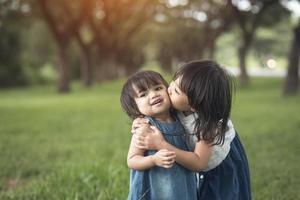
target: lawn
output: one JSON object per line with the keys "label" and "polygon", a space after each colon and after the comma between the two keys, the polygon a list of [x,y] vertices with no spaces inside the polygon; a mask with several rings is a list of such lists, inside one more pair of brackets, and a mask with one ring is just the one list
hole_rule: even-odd
{"label": "lawn", "polygon": [[[64,199],[68,200],[87,199],[126,199],[129,185],[129,170],[126,164],[126,158],[128,146],[130,139],[130,128],[131,122],[122,111],[119,102],[119,98],[122,81],[114,81],[105,83],[87,90],[75,83],[71,94],[63,95],[58,95],[53,86],[42,86],[30,88],[6,90],[0,91],[0,199],[21,199],[36,200],[49,199],[53,200]],[[291,200],[300,199],[300,166],[300,96],[285,98],[281,96],[282,79],[263,79],[254,79],[250,88],[237,90],[234,100],[232,119],[244,145],[249,159],[250,165],[253,196],[255,200]]]}

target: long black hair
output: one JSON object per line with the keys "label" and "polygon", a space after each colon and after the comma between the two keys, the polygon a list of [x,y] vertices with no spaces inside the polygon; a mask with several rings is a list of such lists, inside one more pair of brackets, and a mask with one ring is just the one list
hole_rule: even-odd
{"label": "long black hair", "polygon": [[216,62],[208,60],[204,60],[200,61],[193,61],[183,65],[174,75],[173,80],[181,78],[180,84],[179,86],[183,92],[187,95],[190,106],[194,109],[198,116],[195,127],[198,140],[203,140],[209,143],[213,143],[214,145],[223,144],[225,139],[225,133],[228,128],[227,123],[230,116],[232,101],[232,94],[235,88],[235,83],[231,75],[224,69],[219,66]]}
{"label": "long black hair", "polygon": [[128,78],[128,79],[123,86],[120,99],[121,104],[123,108],[130,118],[134,119],[143,116],[143,115],[138,108],[134,99],[137,95],[133,88],[133,84],[139,90],[143,91],[146,90],[152,86],[163,84],[167,89],[168,85],[168,84],[164,78],[158,73],[153,71],[148,70],[137,72]]}

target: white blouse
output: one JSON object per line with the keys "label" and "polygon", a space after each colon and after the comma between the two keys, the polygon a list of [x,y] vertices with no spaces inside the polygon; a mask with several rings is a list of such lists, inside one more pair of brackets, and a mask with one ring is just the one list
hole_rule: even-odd
{"label": "white blouse", "polygon": [[[229,129],[225,132],[225,137],[224,144],[222,145],[214,145],[212,150],[212,154],[208,162],[208,164],[207,168],[202,171],[208,171],[214,168],[220,164],[226,157],[228,154],[230,150],[230,144],[232,140],[233,140],[235,136],[235,132],[234,127],[230,119],[227,124]],[[187,142],[189,146],[193,149],[194,149],[197,142],[197,137],[195,134],[195,120],[198,116],[194,113],[187,116],[180,112],[178,116],[181,122],[184,127],[187,134]]]}

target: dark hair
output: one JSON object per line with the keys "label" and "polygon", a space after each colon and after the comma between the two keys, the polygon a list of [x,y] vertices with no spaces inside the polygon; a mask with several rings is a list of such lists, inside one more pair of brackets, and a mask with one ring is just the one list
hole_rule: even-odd
{"label": "dark hair", "polygon": [[187,95],[190,106],[194,109],[198,116],[195,127],[198,140],[203,140],[215,144],[213,145],[223,144],[225,139],[225,133],[228,128],[227,123],[230,116],[232,99],[232,92],[234,91],[235,85],[233,78],[227,71],[219,66],[216,62],[208,60],[204,60],[200,61],[194,61],[183,65],[175,74],[173,80],[181,77],[180,87],[183,92]]}
{"label": "dark hair", "polygon": [[136,73],[129,77],[125,84],[123,86],[120,99],[122,107],[127,112],[128,116],[134,119],[143,115],[139,110],[136,104],[134,99],[137,95],[133,88],[133,84],[139,90],[143,91],[148,89],[151,86],[162,84],[168,87],[168,84],[159,73],[152,71],[141,71]]}

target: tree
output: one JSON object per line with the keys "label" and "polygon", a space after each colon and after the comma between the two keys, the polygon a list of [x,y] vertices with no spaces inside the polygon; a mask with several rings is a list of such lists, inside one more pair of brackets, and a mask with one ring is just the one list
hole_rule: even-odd
{"label": "tree", "polygon": [[161,14],[165,16],[166,19],[159,23],[164,31],[160,32],[159,48],[158,55],[158,59],[163,67],[167,71],[173,71],[171,66],[182,62],[186,62],[192,60],[204,58],[214,58],[215,46],[217,40],[221,34],[229,30],[235,19],[231,7],[228,6],[228,2],[224,1],[209,1],[205,0],[199,1],[194,0],[185,5],[180,5],[165,9]]}
{"label": "tree", "polygon": [[293,95],[298,93],[299,87],[299,66],[300,46],[300,19],[298,23],[298,24],[294,30],[294,37],[291,43],[291,47],[288,60],[288,68],[287,75],[285,81],[283,90],[283,94],[287,96],[288,95]]}
{"label": "tree", "polygon": [[[91,0],[93,10],[88,13],[95,13],[95,15],[89,14],[89,26],[93,33],[93,42],[96,46],[98,55],[99,66],[101,73],[101,77],[97,77],[100,79],[112,79],[130,73],[139,67],[140,63],[143,59],[135,59],[135,54],[141,55],[142,47],[137,47],[133,41],[136,36],[147,23],[149,19],[153,18],[158,1],[150,0],[138,0],[140,1],[132,0],[123,1],[113,0]],[[123,56],[126,55],[126,60]]]}
{"label": "tree", "polygon": [[21,40],[22,29],[24,24],[25,13],[20,10],[21,5],[14,1],[2,1],[0,4],[0,87],[3,87],[24,85],[27,83],[25,75],[22,67],[21,56],[21,51],[22,47]]}
{"label": "tree", "polygon": [[51,32],[58,46],[59,62],[59,78],[58,91],[62,93],[68,92],[70,90],[69,81],[68,56],[67,48],[73,35],[74,35],[79,26],[78,21],[78,14],[71,11],[72,5],[66,0],[55,0],[57,1],[51,0],[52,1],[44,0],[37,0],[38,4],[39,4],[42,15],[45,21],[48,25]]}
{"label": "tree", "polygon": [[[240,80],[241,86],[245,86],[249,85],[249,77],[247,71],[247,64],[246,59],[255,36],[255,33],[258,27],[263,24],[263,19],[266,15],[266,11],[270,8],[275,5],[280,5],[278,0],[264,0],[260,1],[256,0],[248,0],[249,5],[245,8],[239,5],[244,5],[245,1],[240,4],[241,1],[234,1],[229,0],[230,5],[232,7],[238,23],[238,27],[240,28],[241,36],[240,46],[239,47],[238,52],[240,72]],[[271,22],[275,22],[276,17],[280,15],[275,15],[275,17]],[[274,12],[270,12],[272,17]]]}

